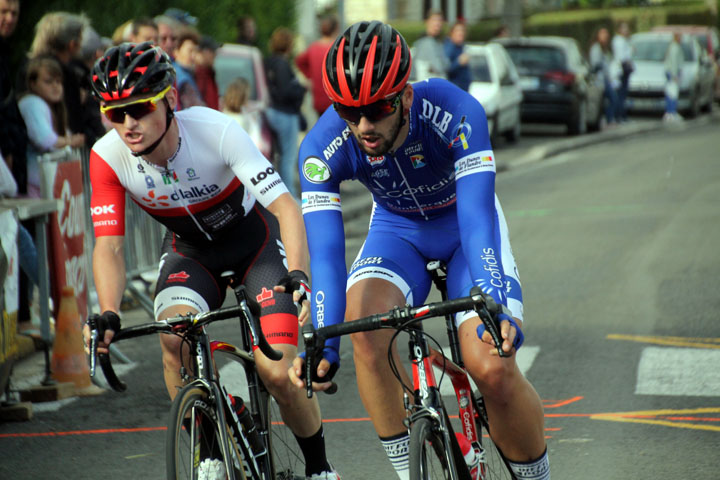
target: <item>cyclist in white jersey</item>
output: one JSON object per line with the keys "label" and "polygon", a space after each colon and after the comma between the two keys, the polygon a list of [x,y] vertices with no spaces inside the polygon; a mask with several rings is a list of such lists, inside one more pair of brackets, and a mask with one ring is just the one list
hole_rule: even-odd
{"label": "cyclist in white jersey", "polygon": [[[255,350],[258,371],[279,405],[284,420],[294,433],[305,459],[307,479],[340,479],[327,460],[318,400],[310,400],[292,386],[285,372],[297,352],[298,312],[293,301],[301,303],[300,319],[309,315],[309,304],[302,289],[291,296],[283,293],[286,287],[307,286],[308,253],[300,209],[269,162],[265,159],[239,124],[223,114],[201,106],[174,113],[178,95],[173,85],[176,74],[166,53],[149,43],[126,43],[110,49],[94,65],[91,81],[102,111],[115,127],[94,145],[90,159],[90,176],[93,190],[91,204],[96,240],[93,256],[93,273],[101,310],[100,325],[105,334],[98,351],[106,351],[114,333],[120,328],[120,304],[125,286],[125,268],[123,255],[125,195],[167,227],[155,296],[155,316],[157,320],[221,307],[228,286],[220,273],[233,269],[261,306],[261,323],[270,343],[284,354],[283,361],[274,363]],[[172,399],[183,384],[180,374],[180,337],[160,334],[165,382]]]}

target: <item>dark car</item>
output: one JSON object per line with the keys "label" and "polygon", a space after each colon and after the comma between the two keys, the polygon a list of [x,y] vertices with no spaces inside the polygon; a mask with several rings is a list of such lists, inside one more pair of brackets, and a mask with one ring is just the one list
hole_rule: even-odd
{"label": "dark car", "polygon": [[511,57],[520,77],[520,82],[523,92],[523,100],[521,106],[522,122],[534,122],[566,124],[570,134],[581,134],[587,131],[599,129],[602,116],[602,90],[590,68],[580,51],[577,41],[568,37],[541,36],[505,38],[495,40],[503,45]]}

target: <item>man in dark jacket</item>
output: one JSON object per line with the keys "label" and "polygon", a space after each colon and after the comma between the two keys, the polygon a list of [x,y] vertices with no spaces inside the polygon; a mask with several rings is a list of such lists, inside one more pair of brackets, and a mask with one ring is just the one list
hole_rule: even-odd
{"label": "man in dark jacket", "polygon": [[13,82],[15,75],[11,68],[10,61],[12,54],[10,39],[16,27],[19,14],[19,0],[0,0],[0,126],[0,150],[4,159],[10,168],[17,184],[19,194],[25,194],[27,190],[26,154],[27,142],[27,134],[24,122],[18,108]]}

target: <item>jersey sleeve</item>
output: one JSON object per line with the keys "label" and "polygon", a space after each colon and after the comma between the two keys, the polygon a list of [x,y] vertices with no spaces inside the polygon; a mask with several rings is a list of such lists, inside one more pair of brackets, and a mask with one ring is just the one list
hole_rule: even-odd
{"label": "jersey sleeve", "polygon": [[95,235],[97,237],[113,235],[125,235],[125,189],[118,178],[117,174],[105,160],[92,149],[89,161],[89,175],[92,188],[91,201],[91,213]]}
{"label": "jersey sleeve", "polygon": [[273,201],[288,190],[279,174],[261,153],[245,130],[235,121],[229,118],[221,138],[221,154],[230,168],[245,187],[264,207],[268,207]]}
{"label": "jersey sleeve", "polygon": [[[327,112],[306,137],[301,146],[299,153],[300,180],[302,191],[302,211],[307,233],[310,256],[313,295],[312,302],[312,321],[318,327],[340,323],[344,320],[345,304],[345,289],[347,277],[345,258],[345,242],[339,186],[341,181],[351,177],[347,167],[343,162],[345,155],[343,146],[349,135],[349,130],[338,131],[338,135],[324,135],[327,131]],[[329,339],[326,344],[339,351],[340,338]]]}
{"label": "jersey sleeve", "polygon": [[463,111],[464,119],[453,134],[457,144],[453,147],[456,178],[457,212],[463,253],[468,261],[473,284],[481,287],[484,292],[490,294],[498,302],[508,306],[507,296],[511,283],[513,287],[513,295],[521,295],[519,283],[507,277],[506,272],[503,267],[503,231],[506,227],[495,195],[496,160],[491,146],[485,112],[479,102],[469,95],[459,90],[453,95],[464,98],[457,104],[456,111]]}

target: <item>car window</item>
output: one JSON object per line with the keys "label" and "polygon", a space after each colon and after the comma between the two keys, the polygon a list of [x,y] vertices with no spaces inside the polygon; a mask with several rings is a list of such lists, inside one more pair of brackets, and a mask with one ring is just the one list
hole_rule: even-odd
{"label": "car window", "polygon": [[[655,38],[651,39],[635,39],[632,41],[633,51],[633,59],[637,61],[653,61],[660,62],[664,61],[666,53],[670,43],[670,38]],[[683,41],[681,44],[685,59],[685,61],[694,61],[695,57],[695,53],[691,43],[688,41]]]}
{"label": "car window", "polygon": [[564,52],[557,48],[538,46],[516,46],[515,45],[505,47],[520,75],[527,74],[534,72],[553,70],[566,70],[566,58]]}
{"label": "car window", "polygon": [[216,82],[218,86],[220,97],[224,94],[225,90],[230,83],[239,77],[245,78],[249,82],[251,91],[250,100],[254,101],[258,100],[258,94],[256,82],[256,75],[251,57],[245,57],[233,55],[222,56],[218,55],[215,60],[214,65],[216,73]]}
{"label": "car window", "polygon": [[487,83],[491,83],[491,75],[487,56],[483,53],[475,53],[470,56],[470,63],[469,61],[473,81]]}

